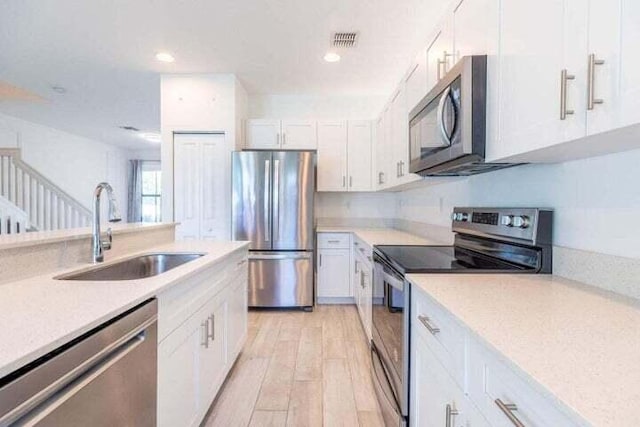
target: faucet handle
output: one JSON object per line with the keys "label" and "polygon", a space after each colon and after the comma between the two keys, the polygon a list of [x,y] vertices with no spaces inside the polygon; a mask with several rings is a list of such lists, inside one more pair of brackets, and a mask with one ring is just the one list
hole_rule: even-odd
{"label": "faucet handle", "polygon": [[107,239],[102,241],[101,243],[103,250],[110,250],[112,246],[112,239],[113,241],[112,234],[112,230],[110,226],[106,231]]}

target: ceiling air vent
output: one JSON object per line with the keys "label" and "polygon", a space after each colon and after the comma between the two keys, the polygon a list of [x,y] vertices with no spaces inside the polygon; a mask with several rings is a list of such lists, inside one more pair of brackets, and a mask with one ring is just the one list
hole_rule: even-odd
{"label": "ceiling air vent", "polygon": [[332,41],[332,46],[338,48],[350,48],[355,47],[357,42],[358,36],[358,32],[337,32],[333,34]]}

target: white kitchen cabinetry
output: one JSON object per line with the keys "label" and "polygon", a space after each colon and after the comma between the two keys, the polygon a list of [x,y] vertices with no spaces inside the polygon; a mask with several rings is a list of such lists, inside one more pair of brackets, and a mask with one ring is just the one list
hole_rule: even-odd
{"label": "white kitchen cabinetry", "polygon": [[245,145],[247,149],[294,150],[313,150],[317,148],[317,138],[316,121],[310,120],[279,120],[257,119],[251,119],[246,122],[246,141]]}
{"label": "white kitchen cabinetry", "polygon": [[221,240],[228,239],[230,234],[229,177],[225,171],[230,170],[230,152],[226,145],[225,134],[204,133],[202,134],[175,134],[174,139],[174,218],[179,224],[176,228],[176,238],[180,240]]}
{"label": "white kitchen cabinetry", "polygon": [[498,0],[461,0],[453,10],[453,39],[455,56],[453,57],[454,65],[464,56],[475,55],[486,55],[494,49],[492,45],[497,39]]}
{"label": "white kitchen cabinetry", "polygon": [[426,49],[421,49],[417,55],[406,79],[406,96],[407,114],[424,98],[428,92],[427,81],[427,56]]}
{"label": "white kitchen cabinetry", "polygon": [[158,426],[196,426],[200,424],[236,358],[246,338],[247,312],[246,297],[247,269],[246,252],[230,255],[226,261],[212,267],[159,295],[158,326]]}
{"label": "white kitchen cabinetry", "polygon": [[349,191],[370,191],[373,189],[372,180],[372,126],[371,121],[364,120],[358,121],[349,121],[348,126],[347,147]]}
{"label": "white kitchen cabinetry", "polygon": [[369,191],[373,190],[372,177],[372,130],[370,121],[320,121],[318,125],[318,149],[317,170],[318,180],[317,191]]}
{"label": "white kitchen cabinetry", "polygon": [[376,134],[375,147],[376,156],[375,169],[376,189],[381,190],[385,188],[389,185],[389,168],[391,156],[389,151],[390,145],[390,135],[388,131],[390,130],[389,122],[388,105],[376,122]]}
{"label": "white kitchen cabinetry", "polygon": [[633,0],[622,0],[620,9],[617,1],[611,2],[604,0],[592,0],[592,3],[597,3],[598,7],[607,6],[620,11],[620,48],[618,57],[619,63],[619,70],[617,79],[612,79],[614,83],[618,79],[619,100],[617,100],[619,121],[616,125],[625,126],[640,123],[640,55],[637,54],[640,50],[640,2]]}
{"label": "white kitchen cabinetry", "polygon": [[[466,426],[488,426],[513,427],[516,419],[528,427],[567,426],[586,425],[572,418],[557,400],[548,398],[532,387],[532,381],[525,380],[527,373],[516,372],[504,362],[503,356],[488,348],[456,320],[455,316],[442,307],[427,294],[412,285],[411,298],[411,333],[410,424],[417,427]],[[447,412],[452,423],[447,424]]]}
{"label": "white kitchen cabinetry", "polygon": [[352,286],[356,305],[365,334],[368,340],[372,340],[372,321],[373,275],[372,248],[355,235],[353,235],[352,260],[353,265]]}
{"label": "white kitchen cabinetry", "polygon": [[353,296],[350,277],[350,235],[347,233],[318,233],[317,286],[316,294],[320,303],[327,302],[349,302]]}
{"label": "white kitchen cabinetry", "polygon": [[426,52],[427,74],[427,92],[433,88],[455,63],[454,53],[453,30],[452,19],[451,15],[446,15],[440,25],[439,29],[431,42],[428,46]]}
{"label": "white kitchen cabinetry", "polygon": [[466,397],[463,391],[451,378],[445,369],[434,356],[421,333],[412,335],[412,366],[411,401],[410,406],[412,410],[409,417],[411,426],[420,427],[441,427],[445,426],[488,427],[489,425],[474,406]]}

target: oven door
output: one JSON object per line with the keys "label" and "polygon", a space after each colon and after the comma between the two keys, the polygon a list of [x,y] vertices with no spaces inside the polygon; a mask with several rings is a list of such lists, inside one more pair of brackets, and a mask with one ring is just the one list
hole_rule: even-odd
{"label": "oven door", "polygon": [[372,313],[373,322],[372,339],[373,376],[376,383],[378,395],[383,394],[384,399],[379,398],[381,406],[384,410],[386,406],[392,406],[401,422],[408,413],[408,369],[409,365],[408,356],[409,322],[409,287],[405,282],[403,277],[383,261],[378,255],[374,253],[374,294],[384,295],[383,299],[374,299]]}

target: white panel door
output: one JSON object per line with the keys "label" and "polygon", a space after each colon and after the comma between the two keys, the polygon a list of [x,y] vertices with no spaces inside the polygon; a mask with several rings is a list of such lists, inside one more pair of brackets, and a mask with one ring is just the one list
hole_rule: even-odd
{"label": "white panel door", "polygon": [[428,47],[426,52],[427,68],[427,91],[431,90],[435,85],[448,71],[454,64],[453,30],[451,17],[447,17],[443,21],[440,29]]}
{"label": "white panel door", "polygon": [[498,4],[499,0],[462,0],[453,11],[453,36],[455,52],[454,62],[459,61],[463,56],[474,55],[484,55],[488,54],[489,48],[488,49],[489,38],[497,22],[495,22],[492,15],[497,15]]}
{"label": "white panel door", "polygon": [[370,121],[363,120],[361,121],[348,121],[348,135],[347,139],[348,152],[347,156],[348,162],[348,178],[349,191],[373,191],[372,178],[372,127]]}
{"label": "white panel door", "polygon": [[[624,126],[640,123],[640,10],[640,3],[636,0],[622,0],[621,14],[620,77],[619,93],[618,124]],[[613,9],[618,1],[612,2],[611,6]]]}
{"label": "white panel door", "polygon": [[318,123],[317,172],[317,191],[347,191],[347,124],[343,121],[323,121]]}
{"label": "white panel door", "polygon": [[[585,79],[586,61],[582,53],[586,50],[586,9],[581,2],[574,0],[542,0],[534,2],[522,2],[502,1],[500,6],[501,18],[498,73],[499,119],[497,141],[490,141],[487,147],[487,160],[491,161],[527,152],[584,136],[586,128],[586,83]],[[561,119],[562,70],[576,77],[572,80],[566,80],[566,110],[574,112]]]}
{"label": "white panel door", "polygon": [[414,64],[406,79],[407,105],[407,114],[420,102],[427,93],[427,54],[426,49],[421,49],[414,61]]}
{"label": "white panel door", "polygon": [[318,297],[348,297],[352,296],[350,289],[350,249],[321,249],[318,251],[317,294]]}
{"label": "white panel door", "polygon": [[201,143],[201,220],[200,238],[206,240],[228,240],[230,236],[230,196],[229,192],[230,186],[230,153],[226,146],[225,135],[220,134],[203,135]]}
{"label": "white panel door", "polygon": [[283,120],[281,125],[282,133],[281,149],[306,150],[315,150],[317,147],[317,138],[316,121],[308,120]]}
{"label": "white panel door", "polygon": [[376,156],[375,167],[375,171],[376,189],[384,189],[388,180],[386,167],[387,161],[386,155],[388,151],[386,147],[386,116],[383,112],[376,122],[375,152]]}
{"label": "white panel door", "polygon": [[200,156],[201,146],[201,135],[176,134],[174,139],[174,218],[179,224],[176,228],[176,238],[180,240],[195,240],[200,238],[201,186],[200,170],[201,166]]}
{"label": "white panel door", "polygon": [[281,143],[281,124],[280,120],[256,119],[251,119],[246,121],[246,147],[250,149],[268,149],[275,150],[280,149]]}

